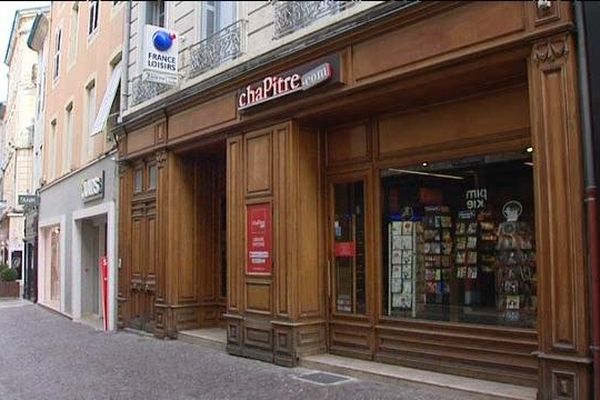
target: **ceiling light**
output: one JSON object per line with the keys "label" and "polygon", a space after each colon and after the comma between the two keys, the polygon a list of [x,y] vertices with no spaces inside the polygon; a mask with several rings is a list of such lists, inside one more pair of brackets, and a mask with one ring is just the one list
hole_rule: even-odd
{"label": "ceiling light", "polygon": [[427,162],[423,162],[422,165],[423,167],[427,167],[428,165],[428,163]]}
{"label": "ceiling light", "polygon": [[526,152],[528,153],[532,153],[533,152],[533,148],[534,147],[530,146],[526,148]]}

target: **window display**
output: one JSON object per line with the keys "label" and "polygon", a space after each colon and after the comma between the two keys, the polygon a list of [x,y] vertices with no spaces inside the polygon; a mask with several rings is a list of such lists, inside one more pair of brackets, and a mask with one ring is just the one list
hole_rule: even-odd
{"label": "window display", "polygon": [[391,168],[382,171],[383,209],[383,226],[384,294],[384,309],[388,315],[396,317],[528,327],[534,327],[537,307],[532,165],[530,153],[519,153],[476,157],[432,164],[424,163],[419,167],[399,169]]}

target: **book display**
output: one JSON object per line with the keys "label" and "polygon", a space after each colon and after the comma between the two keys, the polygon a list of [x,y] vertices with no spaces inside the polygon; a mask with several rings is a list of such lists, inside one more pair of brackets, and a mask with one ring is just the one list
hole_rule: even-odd
{"label": "book display", "polygon": [[430,304],[449,304],[451,271],[453,264],[452,260],[453,244],[453,240],[451,232],[452,224],[452,219],[449,207],[445,206],[428,206],[424,208],[424,214],[422,223],[423,231],[423,245],[421,251],[423,263],[424,279],[421,281],[424,283],[425,303]]}
{"label": "book display", "polygon": [[388,313],[391,314],[396,311],[416,310],[416,297],[417,249],[418,243],[417,236],[420,229],[420,222],[412,221],[392,221],[389,225],[389,247],[390,251],[389,258],[389,274],[390,280],[388,298]]}

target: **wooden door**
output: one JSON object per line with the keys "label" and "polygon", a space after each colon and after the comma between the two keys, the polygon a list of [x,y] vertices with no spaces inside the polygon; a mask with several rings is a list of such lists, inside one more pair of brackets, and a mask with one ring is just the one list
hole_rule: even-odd
{"label": "wooden door", "polygon": [[154,332],[154,306],[156,286],[156,221],[155,202],[136,204],[133,208],[131,233],[132,231],[131,277],[130,286],[132,307],[129,324],[132,328]]}
{"label": "wooden door", "polygon": [[333,313],[365,315],[366,311],[366,284],[365,201],[365,180],[361,177],[352,177],[351,179],[331,182],[331,208],[330,215],[331,261],[332,302],[331,309]]}

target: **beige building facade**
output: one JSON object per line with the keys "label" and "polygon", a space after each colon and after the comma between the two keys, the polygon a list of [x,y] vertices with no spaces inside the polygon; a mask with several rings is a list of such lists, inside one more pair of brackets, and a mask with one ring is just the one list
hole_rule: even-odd
{"label": "beige building facade", "polygon": [[2,154],[2,177],[4,206],[1,217],[2,231],[0,247],[2,260],[20,271],[23,258],[23,242],[24,220],[23,208],[18,201],[19,195],[31,195],[33,191],[32,183],[33,163],[33,136],[37,95],[37,86],[39,70],[37,54],[27,46],[27,39],[36,15],[48,10],[44,8],[34,8],[16,11],[4,62],[9,67],[8,76],[8,89],[4,121]]}
{"label": "beige building facade", "polygon": [[[111,121],[116,121],[120,105],[120,89],[123,16],[124,2],[72,1],[68,2],[53,2],[51,7],[46,74],[46,102],[44,114],[43,160],[41,178],[39,224],[39,302],[77,320],[87,321],[99,327],[106,321],[111,328],[112,301],[107,305],[108,319],[104,322],[99,265],[101,259],[105,256],[111,269],[115,267],[114,234],[114,196],[111,183],[116,172],[114,158],[115,141],[111,133]],[[110,289],[108,298],[114,297],[114,290]],[[115,283],[111,276],[109,289]]]}

